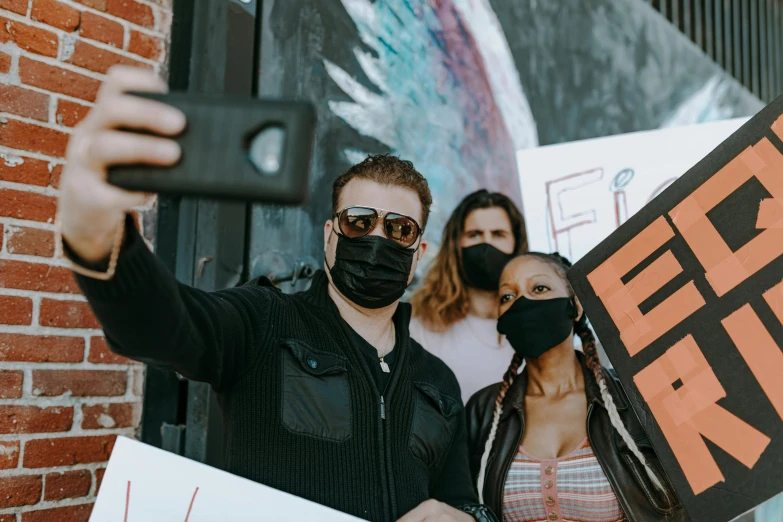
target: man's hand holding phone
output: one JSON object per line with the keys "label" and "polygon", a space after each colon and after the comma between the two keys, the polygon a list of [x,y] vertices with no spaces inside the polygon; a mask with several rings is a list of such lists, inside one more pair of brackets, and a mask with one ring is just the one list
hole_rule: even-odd
{"label": "man's hand holding phone", "polygon": [[[66,155],[66,162],[61,179],[58,209],[59,225],[63,237],[74,252],[86,261],[104,260],[111,253],[118,227],[122,227],[127,212],[143,203],[149,195],[142,193],[125,191],[107,182],[107,169],[113,165],[140,164],[163,166],[173,165],[179,160],[181,152],[177,141],[159,136],[176,136],[186,127],[186,119],[182,111],[159,102],[132,96],[127,92],[166,92],[166,83],[149,70],[125,67],[114,67],[99,91],[96,105],[87,116],[74,130]],[[158,136],[138,134],[132,130],[149,131]]]}

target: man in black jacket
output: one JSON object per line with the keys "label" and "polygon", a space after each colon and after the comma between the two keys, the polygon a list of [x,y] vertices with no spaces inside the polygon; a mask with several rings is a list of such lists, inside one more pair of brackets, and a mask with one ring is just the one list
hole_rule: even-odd
{"label": "man in black jacket", "polygon": [[73,134],[61,183],[58,226],[81,287],[103,327],[112,350],[127,357],[173,370],[188,378],[210,383],[219,395],[226,436],[225,461],[230,472],[368,520],[405,522],[491,520],[491,515],[477,503],[469,472],[464,413],[458,385],[450,369],[409,337],[410,307],[399,302],[427,245],[421,238],[432,200],[425,180],[409,163],[390,156],[374,156],[351,168],[334,183],[333,216],[324,226],[326,272],[318,272],[308,292],[284,295],[263,278],[237,288],[208,293],[180,284],[148,250],[126,213],[145,197],[120,190],[105,182],[107,166],[122,163],[172,164],[180,155],[175,141],[115,129],[148,129],[163,135],[174,135],[185,126],[184,116],[175,109],[123,93],[131,91],[159,91],[165,87],[149,72],[121,67],[111,72],[94,109]]}

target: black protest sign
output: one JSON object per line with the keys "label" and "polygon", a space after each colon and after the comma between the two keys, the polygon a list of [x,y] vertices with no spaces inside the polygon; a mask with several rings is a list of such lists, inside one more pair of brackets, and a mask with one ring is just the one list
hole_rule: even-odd
{"label": "black protest sign", "polygon": [[768,106],[570,269],[568,276],[665,468],[692,521],[717,522],[732,520],[783,490],[783,281],[783,96]]}

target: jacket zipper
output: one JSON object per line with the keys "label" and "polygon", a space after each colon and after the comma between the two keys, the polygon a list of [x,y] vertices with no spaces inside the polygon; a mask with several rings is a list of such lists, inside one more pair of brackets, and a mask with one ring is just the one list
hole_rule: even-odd
{"label": "jacket zipper", "polygon": [[395,520],[394,512],[396,509],[396,500],[394,492],[394,484],[391,467],[391,462],[390,445],[388,441],[388,421],[384,396],[381,394],[380,401],[381,423],[382,452],[383,462],[383,472],[388,485],[389,505],[389,521]]}
{"label": "jacket zipper", "polygon": [[390,485],[388,479],[387,463],[385,450],[386,444],[386,430],[385,423],[386,417],[384,396],[380,394],[379,444],[379,461],[381,470],[381,478],[385,508],[385,519],[390,522],[392,510],[391,500],[389,496]]}
{"label": "jacket zipper", "polygon": [[[616,497],[617,497],[626,518],[630,522],[634,522],[634,519],[628,514],[631,512],[628,507],[628,503],[623,493],[623,489],[619,487],[613,475],[611,474],[599,455],[600,452],[595,451],[590,431],[590,419],[594,408],[594,404],[592,401],[588,408],[586,427],[587,436],[597,461],[598,461],[604,473],[611,485]],[[610,436],[609,444],[613,443]]]}

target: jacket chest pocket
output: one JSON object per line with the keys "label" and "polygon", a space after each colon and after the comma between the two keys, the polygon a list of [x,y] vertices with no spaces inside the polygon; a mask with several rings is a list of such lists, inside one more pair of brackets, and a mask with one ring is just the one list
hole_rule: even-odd
{"label": "jacket chest pocket", "polygon": [[457,426],[460,404],[452,398],[443,395],[434,387],[425,383],[415,383],[414,413],[409,445],[414,456],[431,468],[438,467],[449,448]]}
{"label": "jacket chest pocket", "polygon": [[281,358],[282,402],[281,408],[283,425],[291,432],[336,442],[346,441],[351,435],[351,402],[346,359],[336,354],[318,351],[297,340],[290,339],[283,341]]}

